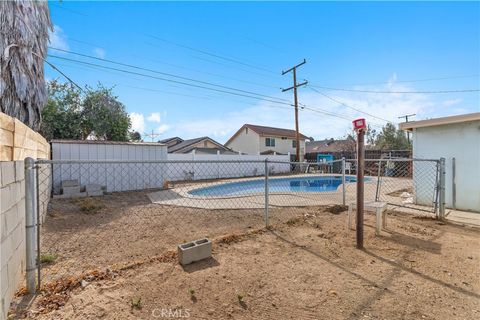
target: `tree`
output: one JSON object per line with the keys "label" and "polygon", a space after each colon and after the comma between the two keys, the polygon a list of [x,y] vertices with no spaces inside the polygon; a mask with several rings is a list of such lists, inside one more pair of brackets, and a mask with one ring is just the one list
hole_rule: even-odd
{"label": "tree", "polygon": [[112,88],[107,88],[99,84],[97,90],[88,90],[83,103],[82,115],[83,121],[84,138],[93,136],[101,140],[128,141],[129,137],[129,128],[131,127],[130,116],[125,112],[125,107],[121,102],[117,100],[118,97],[113,95]]}
{"label": "tree", "polygon": [[90,138],[102,140],[127,141],[130,139],[130,135],[129,130],[131,126],[130,119],[125,110],[125,106],[113,94],[111,88],[106,88],[100,84],[95,89],[91,88],[87,88],[81,91],[74,86],[67,84],[61,84],[54,81],[48,84],[49,99],[47,105],[42,112],[43,120],[41,130],[47,139],[85,139]]}
{"label": "tree", "polygon": [[376,147],[381,149],[398,150],[406,150],[412,148],[408,141],[403,131],[396,129],[395,125],[391,123],[387,123],[382,129],[382,130],[376,137],[375,143]]}
{"label": "tree", "polygon": [[142,140],[141,135],[138,131],[133,131],[129,133],[129,140],[135,142],[140,142]]}
{"label": "tree", "polygon": [[366,135],[366,141],[367,145],[373,146],[376,144],[376,140],[377,134],[376,130],[371,128],[371,127],[368,123],[365,137]]}
{"label": "tree", "polygon": [[82,126],[82,118],[80,113],[82,106],[82,100],[81,93],[78,88],[70,84],[63,84],[56,81],[52,81],[47,85],[48,91],[48,100],[46,105],[42,112],[42,118],[43,118],[40,131],[47,140],[58,139],[82,139],[83,135]]}
{"label": "tree", "polygon": [[16,118],[35,130],[40,128],[42,110],[47,100],[47,92],[44,77],[44,58],[46,57],[49,32],[52,28],[47,1],[32,1],[21,0],[17,1],[0,1],[1,22],[0,27],[0,111]]}

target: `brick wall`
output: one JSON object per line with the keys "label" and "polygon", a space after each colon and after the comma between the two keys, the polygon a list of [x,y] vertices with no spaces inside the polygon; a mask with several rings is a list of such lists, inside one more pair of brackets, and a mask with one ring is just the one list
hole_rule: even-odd
{"label": "brick wall", "polygon": [[13,296],[24,276],[26,255],[25,248],[25,194],[24,161],[6,161],[0,163],[0,250],[1,257],[0,260],[0,319],[5,319],[8,311],[10,302]]}

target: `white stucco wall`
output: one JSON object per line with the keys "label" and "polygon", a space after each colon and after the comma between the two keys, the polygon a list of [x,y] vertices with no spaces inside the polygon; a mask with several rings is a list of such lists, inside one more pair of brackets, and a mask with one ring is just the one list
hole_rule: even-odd
{"label": "white stucco wall", "polygon": [[244,127],[242,131],[229,143],[225,145],[235,151],[247,154],[258,154],[260,146],[259,143],[260,136],[254,131],[249,129],[247,133]]}
{"label": "white stucco wall", "polygon": [[[455,124],[434,126],[414,129],[413,136],[413,154],[414,158],[433,158],[438,159],[442,157],[446,158],[446,206],[451,208],[453,204],[452,158],[455,158],[456,164],[456,208],[460,210],[468,210],[480,212],[480,121],[473,121]],[[428,181],[422,181],[422,174],[414,172],[414,183],[421,188],[423,184],[428,183]]]}
{"label": "white stucco wall", "polygon": [[[281,137],[266,137],[262,136],[261,138],[260,136],[260,147],[259,152],[263,152],[268,150],[272,150],[278,152],[278,153],[287,154],[287,153],[296,154],[296,148],[292,147],[292,142],[294,139],[289,138],[285,139],[281,139]],[[265,142],[266,138],[275,138],[275,147],[267,147]],[[300,140],[300,154],[304,154],[305,146],[305,140]]]}

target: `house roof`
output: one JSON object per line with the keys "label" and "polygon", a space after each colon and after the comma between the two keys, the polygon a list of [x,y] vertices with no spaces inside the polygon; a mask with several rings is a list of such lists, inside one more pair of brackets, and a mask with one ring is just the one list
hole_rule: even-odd
{"label": "house roof", "polygon": [[[183,151],[190,151],[196,148],[191,145],[193,145],[204,140],[208,140],[213,143],[217,145],[220,149],[229,150],[231,150],[214,140],[206,136],[203,137],[196,138],[192,139],[184,140],[183,141],[168,148],[168,152],[170,153],[178,151],[185,149],[187,149]],[[188,149],[188,147],[192,146],[193,147],[189,148]]]}
{"label": "house roof", "polygon": [[327,139],[323,140],[306,142],[306,153],[322,153],[337,152],[354,150],[356,145],[354,141],[350,139],[342,140]]}
{"label": "house roof", "polygon": [[[272,127],[256,125],[249,124],[245,124],[224,144],[227,145],[245,128],[248,128],[261,136],[269,136],[280,137],[295,138],[296,134],[295,130],[287,129]],[[300,138],[302,141],[310,138],[300,133]]]}
{"label": "house roof", "polygon": [[437,118],[425,120],[417,121],[413,121],[401,123],[399,126],[401,130],[406,130],[411,131],[416,128],[435,126],[452,124],[459,123],[474,121],[480,121],[480,112],[472,113],[453,116]]}
{"label": "house roof", "polygon": [[[217,152],[220,148],[219,149],[215,148],[194,147],[193,147],[186,153],[194,149],[197,154],[217,154]],[[238,152],[235,152],[229,149],[225,148],[225,149],[226,150],[222,149],[220,151],[221,154],[225,154],[238,155]]]}
{"label": "house roof", "polygon": [[162,143],[152,142],[140,142],[118,141],[96,140],[81,140],[61,139],[54,139],[50,141],[51,143],[72,144],[97,144],[118,145],[134,145],[155,146],[164,146],[166,145]]}
{"label": "house roof", "polygon": [[163,143],[167,144],[172,141],[174,140],[178,140],[182,141],[184,140],[179,137],[171,137],[169,138],[163,139],[158,141],[159,143]]}

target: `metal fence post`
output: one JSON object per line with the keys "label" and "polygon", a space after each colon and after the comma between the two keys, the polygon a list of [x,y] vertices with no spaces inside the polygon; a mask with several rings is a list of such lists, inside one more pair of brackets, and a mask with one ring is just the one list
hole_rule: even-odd
{"label": "metal fence post", "polygon": [[[378,164],[378,170],[377,183],[376,188],[375,201],[378,202],[379,200],[380,192],[380,188],[381,178],[380,180],[381,174],[381,168],[382,164],[381,159],[379,159]],[[388,160],[387,163],[388,165]]]}
{"label": "metal fence post", "polygon": [[265,213],[265,224],[268,229],[269,223],[269,185],[268,178],[269,174],[268,169],[268,159],[265,159],[265,204],[264,215]]}
{"label": "metal fence post", "polygon": [[345,207],[346,203],[346,185],[345,170],[346,162],[345,157],[342,157],[342,203]]}
{"label": "metal fence post", "polygon": [[30,293],[35,293],[36,289],[37,253],[36,255],[37,246],[36,242],[37,240],[36,236],[37,202],[36,184],[35,161],[31,158],[25,158],[25,193],[26,235],[26,281],[27,291]]}
{"label": "metal fence post", "polygon": [[456,160],[454,156],[452,159],[452,208],[455,209],[456,209]]}
{"label": "metal fence post", "polygon": [[440,158],[440,178],[439,183],[440,181],[439,192],[439,219],[444,221],[445,217],[445,188],[445,176],[446,172],[445,167],[445,158],[441,157],[443,158]]}

